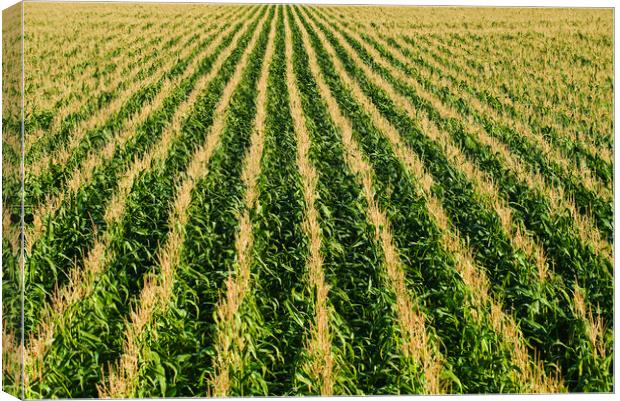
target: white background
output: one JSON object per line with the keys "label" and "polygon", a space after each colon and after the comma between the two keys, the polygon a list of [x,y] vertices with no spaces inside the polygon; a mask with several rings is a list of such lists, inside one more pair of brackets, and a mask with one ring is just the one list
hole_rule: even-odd
{"label": "white background", "polygon": [[[250,0],[235,1],[231,0],[210,1],[188,0],[169,0],[168,3],[176,2],[181,3],[195,2],[210,3],[289,3],[336,4],[365,4],[388,5],[449,5],[472,6],[520,6],[593,7],[616,7],[616,1],[594,0],[587,1],[569,0],[538,1],[518,0],[478,0],[474,1],[468,0],[452,0],[444,1],[428,0],[424,1],[398,0],[316,0],[309,1],[289,0],[272,0],[268,1]],[[442,396],[403,396],[398,400],[442,401],[462,398],[473,401],[507,401],[533,399],[541,401],[562,400],[611,400],[616,398],[613,394],[568,394],[564,395],[494,395]],[[14,0],[0,0],[1,9],[4,9],[19,2]],[[614,43],[618,44],[618,23],[614,17]],[[7,401],[16,399],[0,391],[0,401]],[[618,114],[617,90],[614,94],[614,116]],[[337,397],[341,401],[360,401],[359,397]],[[617,45],[614,54],[614,66],[618,65]],[[615,207],[614,214],[615,222],[619,221],[619,211]],[[389,400],[393,397],[371,397],[375,400]],[[618,370],[616,364],[615,375],[615,384],[618,385]],[[618,70],[614,68],[615,75],[614,83],[618,83]],[[614,177],[618,177],[618,169],[614,162]],[[618,345],[618,329],[615,333],[615,345]],[[617,180],[614,184],[614,195],[618,189]],[[162,2],[155,0],[140,0],[140,2]],[[618,312],[616,306],[614,322],[618,322],[617,316]],[[618,295],[615,291],[615,305],[618,305]],[[614,140],[614,156],[616,152],[617,140]],[[615,277],[615,288],[617,288],[617,277]],[[615,258],[615,266],[619,258]],[[2,22],[0,18],[0,32]],[[0,92],[0,105],[2,97]],[[2,168],[0,162],[0,173]]]}

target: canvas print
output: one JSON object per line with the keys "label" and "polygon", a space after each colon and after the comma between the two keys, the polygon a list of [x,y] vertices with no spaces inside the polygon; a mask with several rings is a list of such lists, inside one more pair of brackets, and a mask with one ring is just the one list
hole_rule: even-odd
{"label": "canvas print", "polygon": [[613,392],[613,298],[613,9],[360,6],[23,2],[3,10],[2,330],[3,390],[20,398],[82,398]]}

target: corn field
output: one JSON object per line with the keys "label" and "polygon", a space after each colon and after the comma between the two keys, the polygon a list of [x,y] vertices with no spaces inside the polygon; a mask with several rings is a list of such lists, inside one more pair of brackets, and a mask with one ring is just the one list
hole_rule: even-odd
{"label": "corn field", "polygon": [[23,80],[21,84],[21,4],[3,11],[3,153],[2,331],[4,391],[28,398],[86,398],[287,395],[342,395],[613,392],[613,9],[460,8],[189,4],[24,3]]}

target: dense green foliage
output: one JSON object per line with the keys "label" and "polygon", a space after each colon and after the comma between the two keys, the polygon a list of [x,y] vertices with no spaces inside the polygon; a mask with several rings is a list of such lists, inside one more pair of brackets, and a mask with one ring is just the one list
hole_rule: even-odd
{"label": "dense green foliage", "polygon": [[[40,66],[45,59],[66,58],[67,64],[36,72],[24,91],[51,98],[26,100],[23,144],[20,109],[3,104],[3,346],[5,391],[20,392],[18,350],[24,330],[26,398],[253,396],[420,394],[435,391],[451,393],[520,393],[526,391],[608,392],[613,390],[614,331],[613,214],[613,137],[604,132],[614,119],[606,114],[614,83],[607,60],[613,42],[604,30],[610,21],[604,11],[525,10],[521,13],[473,11],[386,8],[370,21],[367,8],[269,6],[206,6],[134,5],[104,12],[106,5],[72,11],[59,4],[28,4],[35,22],[45,14],[75,20],[76,30],[57,30],[67,45],[49,44],[54,51],[37,48],[55,31],[44,25],[26,33],[26,65]],[[15,98],[19,81],[4,73],[3,94]],[[25,212],[21,211],[20,146],[24,146]],[[76,40],[87,21],[93,25],[88,45]],[[547,32],[535,31],[526,16],[551,24]],[[22,312],[19,253],[25,252]],[[4,44],[18,44],[18,33],[5,30]],[[485,60],[481,57],[495,39],[502,44]],[[576,72],[551,71],[543,62],[564,70],[573,61]],[[551,73],[552,89],[537,81]],[[27,245],[22,247],[19,227],[22,218]],[[122,26],[104,32],[114,16]],[[570,21],[575,32],[565,33],[564,21]],[[554,38],[546,54],[544,40]],[[491,75],[497,81],[478,82]]]}

